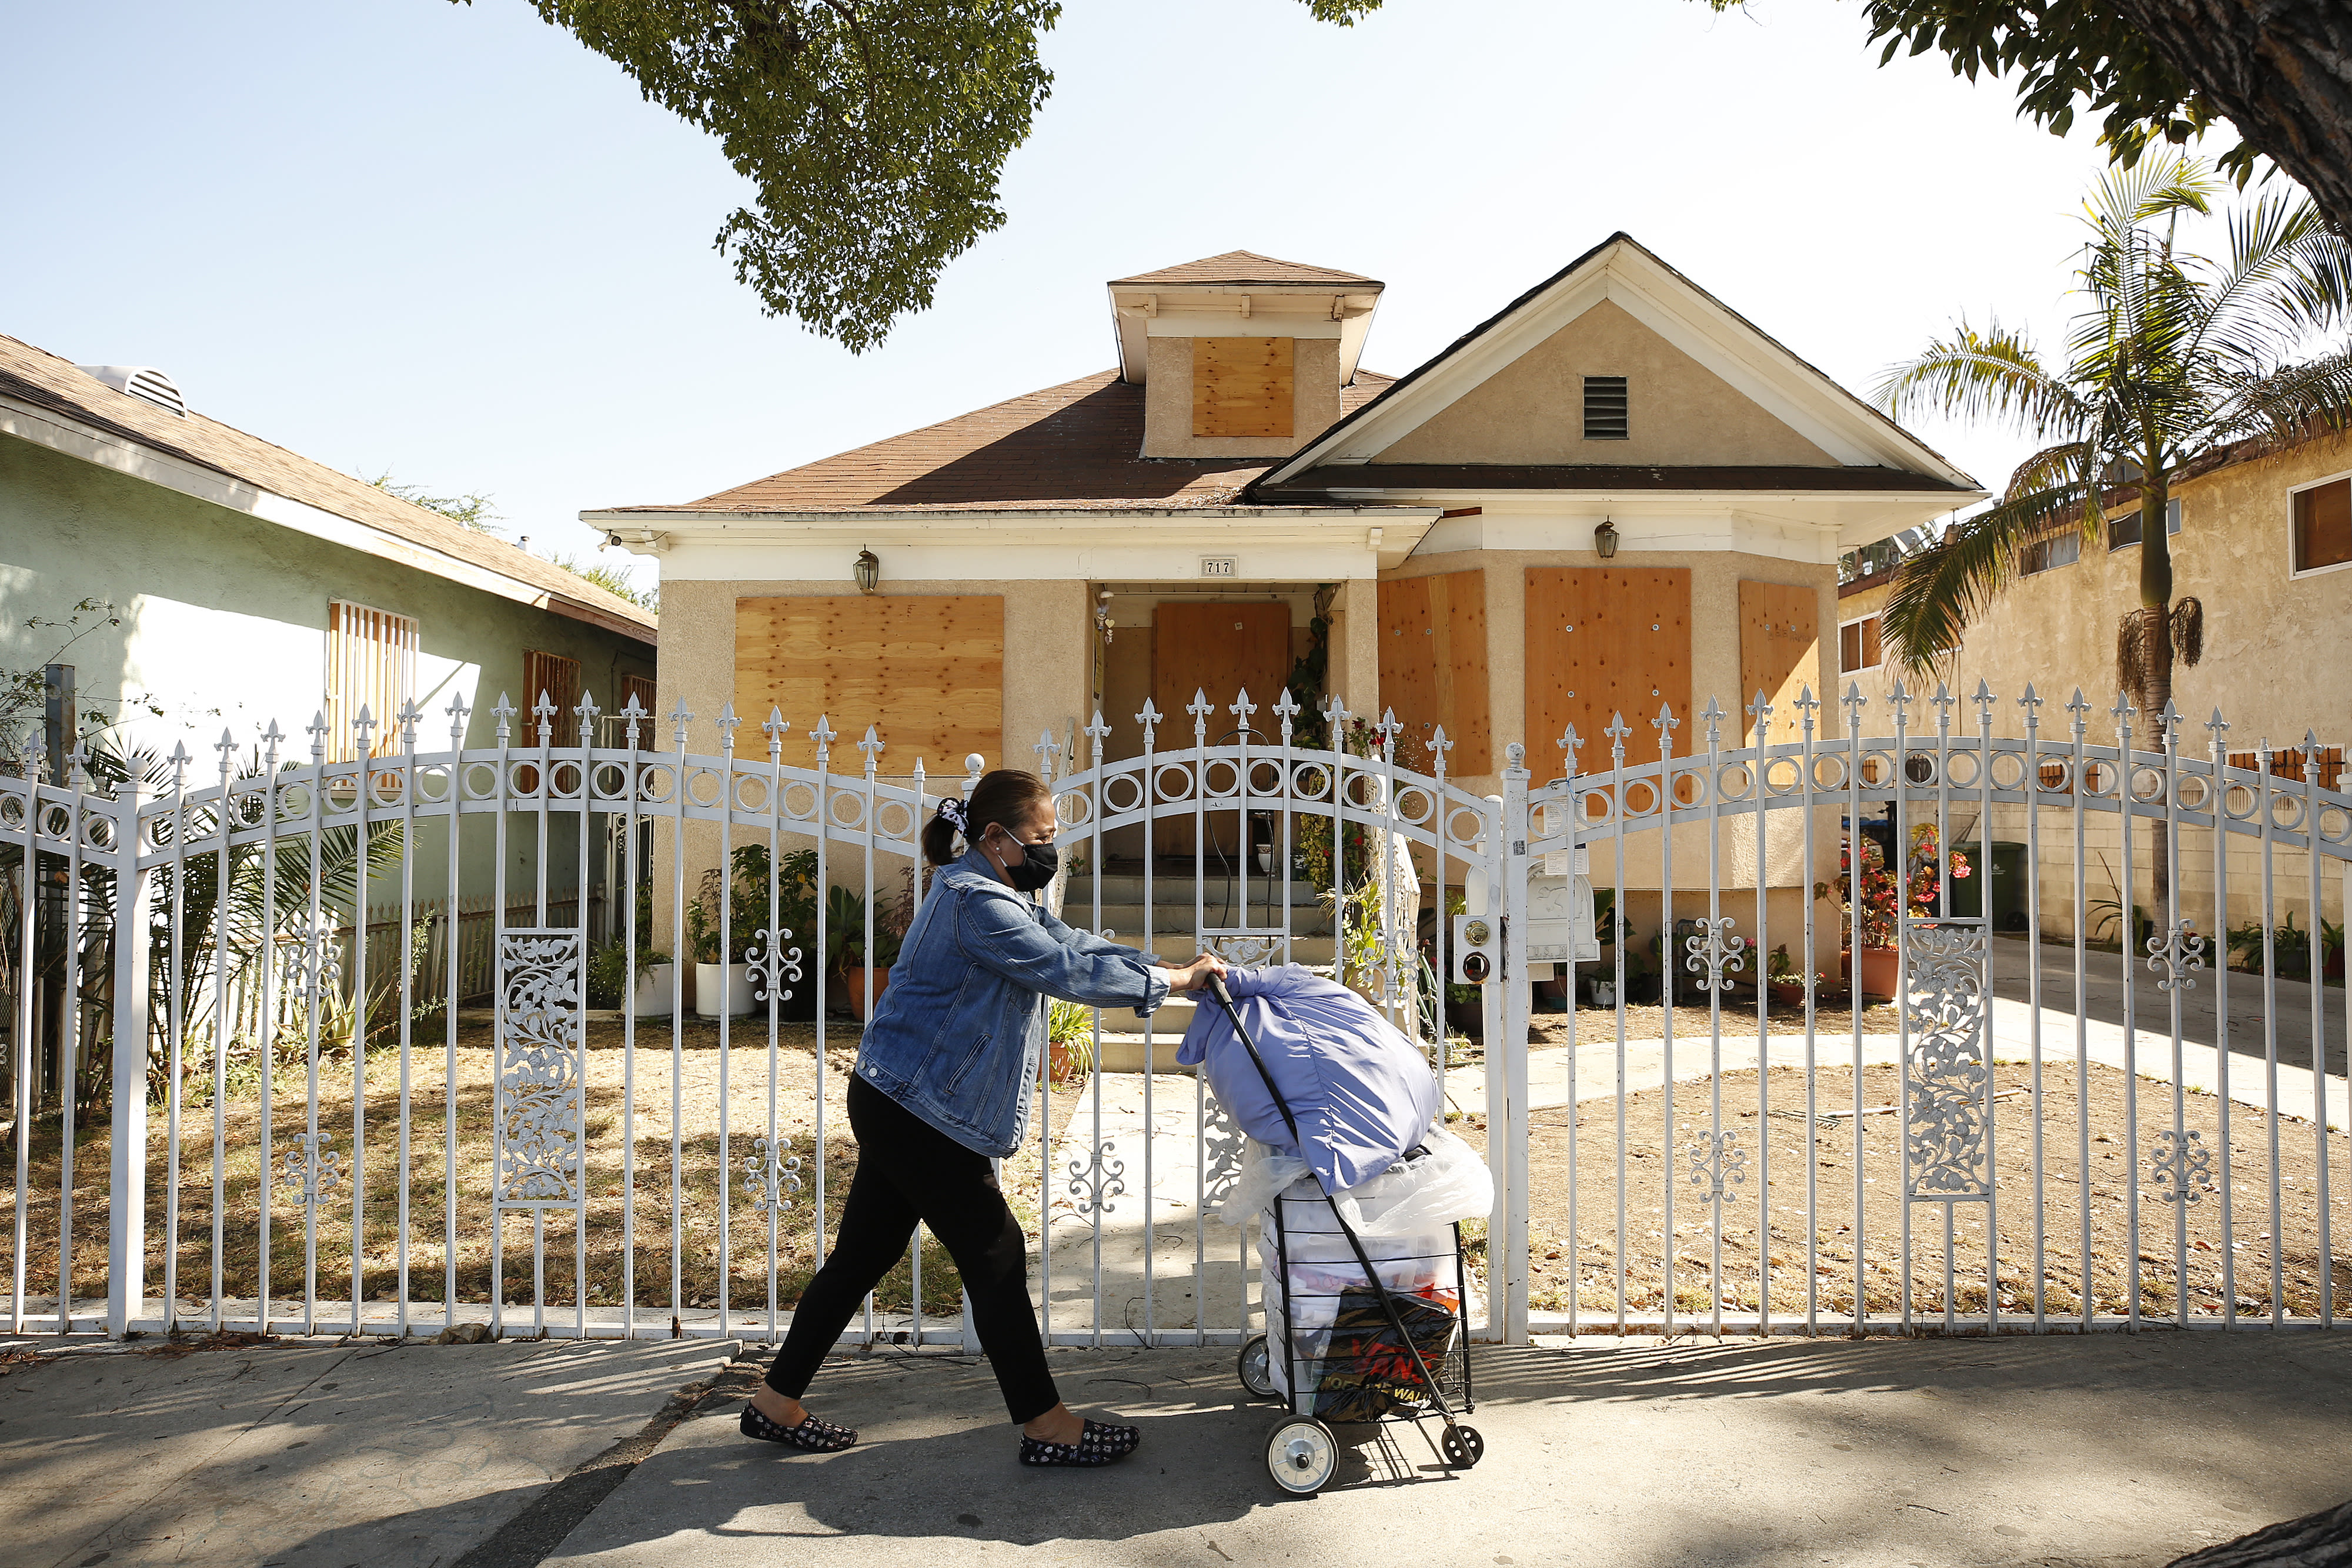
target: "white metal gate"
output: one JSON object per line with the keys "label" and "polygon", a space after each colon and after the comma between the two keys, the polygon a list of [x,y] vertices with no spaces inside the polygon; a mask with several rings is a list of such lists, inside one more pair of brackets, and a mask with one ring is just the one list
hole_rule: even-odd
{"label": "white metal gate", "polygon": [[[453,705],[448,747],[423,750],[414,706],[386,729],[363,712],[348,737],[316,720],[299,754],[274,726],[250,751],[225,735],[207,779],[184,749],[143,770],[77,753],[49,778],[0,780],[0,867],[8,886],[7,1056],[14,1121],[9,1321],[16,1331],[241,1329],[410,1334],[478,1321],[499,1332],[592,1336],[776,1333],[823,1253],[856,1156],[839,1123],[847,1068],[919,887],[918,837],[937,797],[922,761],[886,773],[887,740],[869,727],[845,771],[828,720],[802,735],[773,713],[748,746],[730,708],[711,755],[688,750],[690,713],[645,714],[558,713],[545,696],[525,716],[500,698],[494,747],[466,748],[469,713]],[[1441,896],[1496,841],[1493,803],[1394,764],[1394,723],[1364,729],[1336,706],[1323,718],[1344,749],[1297,744],[1297,705],[1285,693],[1267,715],[1244,693],[1230,705],[1195,699],[1190,747],[1168,747],[1148,706],[1115,758],[1100,718],[1085,731],[1091,765],[1069,771],[1055,737],[1034,747],[1082,865],[1055,893],[1097,930],[1125,903],[1125,939],[1181,957],[1204,944],[1241,959],[1336,962],[1444,1061],[1444,1038],[1410,917],[1426,869]],[[1034,1148],[1003,1163],[1007,1194],[1040,1232],[1034,1295],[1056,1343],[1235,1341],[1255,1331],[1257,1302],[1243,1231],[1219,1224],[1214,1207],[1237,1172],[1241,1141],[1198,1082],[1175,1075],[1170,1017],[1129,1027],[1089,1016],[1040,1063]],[[923,1239],[868,1306],[856,1336],[960,1341],[963,1317],[944,1256]],[[1318,847],[1350,897],[1321,905],[1305,867]]]}

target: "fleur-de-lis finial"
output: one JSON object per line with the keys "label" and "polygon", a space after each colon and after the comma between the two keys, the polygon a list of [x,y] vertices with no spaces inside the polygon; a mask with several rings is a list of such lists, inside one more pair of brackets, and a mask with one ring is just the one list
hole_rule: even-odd
{"label": "fleur-de-lis finial", "polygon": [[551,746],[553,736],[553,719],[561,711],[559,705],[554,704],[549,692],[543,688],[530,711],[537,721],[541,747]]}
{"label": "fleur-de-lis finial", "polygon": [[314,719],[304,729],[311,737],[310,752],[314,767],[322,761],[325,748],[325,738],[330,727],[322,712],[314,712]]}
{"label": "fleur-de-lis finial", "polygon": [[511,706],[508,694],[502,690],[497,703],[491,711],[497,720],[496,739],[502,748],[510,740],[511,729],[509,721],[520,712]]}
{"label": "fleur-de-lis finial", "polygon": [[1934,695],[1928,700],[1938,711],[1938,732],[1948,731],[1950,712],[1956,701],[1943,682],[1938,681]]}
{"label": "fleur-de-lis finial", "polygon": [[1057,760],[1062,749],[1060,743],[1049,729],[1041,730],[1039,741],[1031,748],[1039,758],[1038,770],[1040,777],[1051,784],[1057,777]]}
{"label": "fleur-de-lis finial", "polygon": [[264,771],[272,772],[276,770],[279,748],[287,737],[282,733],[277,721],[273,718],[263,734],[262,738],[265,747]]}
{"label": "fleur-de-lis finial", "polygon": [[1426,746],[1432,757],[1434,773],[1441,778],[1445,774],[1447,762],[1446,753],[1456,747],[1455,743],[1448,738],[1441,723],[1434,727],[1433,732]]}
{"label": "fleur-de-lis finial", "polygon": [[2178,740],[2178,729],[2181,720],[2181,716],[2174,702],[2168,698],[2159,716],[2159,721],[2163,727],[2163,733],[2168,744]]}
{"label": "fleur-de-lis finial", "polygon": [[1915,699],[1906,690],[1899,676],[1893,684],[1892,689],[1887,700],[1895,712],[1895,726],[1898,735],[1907,729],[1907,707]]}
{"label": "fleur-de-lis finial", "polygon": [[1634,733],[1626,723],[1621,710],[1612,715],[1612,723],[1602,732],[1612,738],[1612,768],[1622,770],[1625,750],[1625,741]]}
{"label": "fleur-de-lis finial", "polygon": [[2079,685],[2074,690],[2073,696],[2066,706],[2067,709],[2072,716],[2071,726],[2073,737],[2079,742],[2085,733],[2085,716],[2091,708]]}
{"label": "fleur-de-lis finial", "polygon": [[674,729],[674,744],[680,752],[684,751],[688,746],[689,727],[695,716],[687,707],[681,695],[669,716]]}
{"label": "fleur-de-lis finial", "polygon": [[1578,754],[1582,743],[1573,724],[1570,723],[1565,727],[1563,734],[1556,745],[1565,753],[1565,777],[1572,779],[1576,777]]}
{"label": "fleur-de-lis finial", "polygon": [[1245,686],[1239,689],[1237,701],[1229,706],[1228,711],[1236,716],[1241,721],[1241,728],[1245,735],[1251,730],[1250,717],[1258,708],[1259,705],[1252,701]]}
{"label": "fleur-de-lis finial", "polygon": [[1349,712],[1341,699],[1336,694],[1327,696],[1322,708],[1322,714],[1331,732],[1333,749],[1340,749],[1341,736],[1344,727],[1354,716]]}
{"label": "fleur-de-lis finial", "polygon": [[722,755],[732,755],[735,743],[735,734],[741,721],[736,713],[730,701],[724,704],[716,723],[719,734]]}
{"label": "fleur-de-lis finial", "polygon": [[1717,750],[1719,743],[1719,727],[1722,720],[1727,716],[1721,710],[1716,698],[1711,695],[1706,708],[1699,716],[1706,723],[1707,748],[1711,751]]}
{"label": "fleur-de-lis finial", "polygon": [[581,700],[572,711],[578,723],[581,747],[584,749],[592,746],[594,721],[602,711],[593,701],[593,693],[583,690]]}
{"label": "fleur-de-lis finial", "polygon": [[1205,744],[1207,716],[1214,711],[1214,707],[1206,697],[1204,688],[1196,687],[1195,698],[1186,706],[1185,711],[1194,716],[1196,743]]}
{"label": "fleur-de-lis finial", "polygon": [[1152,749],[1158,726],[1164,717],[1148,697],[1144,707],[1136,716],[1137,721],[1142,726],[1144,733],[1144,747],[1147,752]]}
{"label": "fleur-de-lis finial", "polygon": [[816,727],[809,733],[816,747],[817,761],[821,767],[829,763],[831,744],[837,737],[837,732],[831,727],[828,716],[821,714]]}
{"label": "fleur-de-lis finial", "polygon": [[422,716],[422,712],[415,701],[412,698],[404,702],[397,718],[404,747],[413,753],[416,743],[417,726]]}
{"label": "fleur-de-lis finial", "polygon": [[465,735],[471,710],[465,702],[463,693],[454,694],[449,706],[446,711],[452,720],[452,751],[462,751]]}
{"label": "fleur-de-lis finial", "polygon": [[876,726],[869,724],[864,738],[856,743],[857,748],[866,756],[865,768],[866,775],[871,779],[877,771],[878,757],[886,747],[880,739]]}
{"label": "fleur-de-lis finial", "polygon": [[2214,734],[2214,743],[2218,747],[2221,743],[2221,738],[2231,727],[2224,717],[2218,706],[2213,708],[2211,715],[2205,727]]}
{"label": "fleur-de-lis finial", "polygon": [[1990,724],[1993,706],[1996,699],[1988,681],[1980,678],[1978,689],[1969,700],[1978,706],[1980,726]]}
{"label": "fleur-de-lis finial", "polygon": [[173,791],[177,794],[183,790],[185,771],[192,759],[183,742],[176,741],[168,759],[173,766]]}
{"label": "fleur-de-lis finial", "polygon": [[633,751],[637,749],[640,737],[640,726],[647,716],[634,690],[629,694],[623,708],[618,715],[624,721],[625,743],[626,748]]}
{"label": "fleur-de-lis finial", "polygon": [[1381,738],[1381,743],[1384,758],[1392,764],[1395,737],[1404,727],[1395,718],[1392,708],[1385,708],[1381,718],[1373,727]]}
{"label": "fleur-de-lis finial", "polygon": [[[219,741],[215,744],[215,748],[221,753],[220,766],[222,776],[225,782],[231,768],[231,758],[236,744],[230,729],[225,726]],[[39,745],[39,737],[36,736],[36,747]],[[37,760],[36,774],[39,770]]]}
{"label": "fleur-de-lis finial", "polygon": [[768,737],[771,766],[780,764],[782,737],[791,726],[782,717],[780,706],[772,704],[771,715],[761,725],[762,733]]}
{"label": "fleur-de-lis finial", "polygon": [[2039,709],[2043,704],[2043,699],[2040,698],[2033,684],[2029,681],[2022,696],[2017,699],[2018,705],[2025,710],[2025,722],[2029,731],[2037,728],[2039,721]]}
{"label": "fleur-de-lis finial", "polygon": [[1279,695],[1271,709],[1280,719],[1282,743],[1286,747],[1291,744],[1296,716],[1301,711],[1300,706],[1286,685]]}
{"label": "fleur-de-lis finial", "polygon": [[1099,708],[1094,711],[1091,722],[1082,731],[1090,737],[1094,766],[1098,768],[1102,766],[1106,740],[1111,730],[1104,719]]}
{"label": "fleur-de-lis finial", "polygon": [[1801,727],[1803,734],[1809,737],[1813,734],[1816,710],[1822,706],[1812,694],[1809,684],[1801,685],[1800,695],[1794,705],[1800,711]]}
{"label": "fleur-de-lis finial", "polygon": [[1861,711],[1866,705],[1866,700],[1861,694],[1858,684],[1850,682],[1847,693],[1839,702],[1846,709],[1849,733],[1858,732]]}

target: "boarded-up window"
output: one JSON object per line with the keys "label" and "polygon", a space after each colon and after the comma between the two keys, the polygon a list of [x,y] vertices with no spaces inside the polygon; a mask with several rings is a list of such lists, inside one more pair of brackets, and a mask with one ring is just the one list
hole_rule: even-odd
{"label": "boarded-up window", "polygon": [[1414,579],[1384,580],[1379,584],[1381,703],[1404,726],[1398,737],[1397,760],[1419,772],[1434,770],[1428,744],[1440,726],[1454,747],[1445,758],[1449,774],[1480,775],[1492,770],[1484,570],[1475,570]]}
{"label": "boarded-up window", "polygon": [[2294,570],[2304,572],[2352,560],[2352,480],[2339,479],[2294,493]]}
{"label": "boarded-up window", "polygon": [[836,733],[831,765],[845,771],[862,770],[865,757],[853,747],[873,725],[886,747],[877,765],[881,772],[904,777],[919,758],[931,777],[961,776],[967,754],[980,752],[990,767],[1005,766],[1003,706],[1004,605],[1000,596],[845,596],[744,599],[737,601],[735,706],[751,739],[765,748],[756,727],[779,708],[789,725],[782,755],[793,766],[813,766],[815,751],[808,737],[822,716]]}
{"label": "boarded-up window", "polygon": [[1691,571],[1687,569],[1526,568],[1525,632],[1526,643],[1525,725],[1531,762],[1539,756],[1562,757],[1554,745],[1572,723],[1580,738],[1579,767],[1585,771],[1605,770],[1611,763],[1611,742],[1604,731],[1620,713],[1633,732],[1625,741],[1628,763],[1656,759],[1660,732],[1652,725],[1663,705],[1681,724],[1673,735],[1677,756],[1691,751]]}
{"label": "boarded-up window", "polygon": [[1818,682],[1818,591],[1813,588],[1744,580],[1739,583],[1741,630],[1740,730],[1746,744],[1756,744],[1754,716],[1746,711],[1759,691],[1772,708],[1769,733],[1761,742],[1768,745],[1801,740],[1801,714],[1795,704],[1807,687]]}
{"label": "boarded-up window", "polygon": [[1199,437],[1288,438],[1294,434],[1294,340],[1287,338],[1238,339],[1194,339],[1192,434]]}
{"label": "boarded-up window", "polygon": [[[577,660],[550,653],[528,650],[525,654],[524,691],[517,705],[522,711],[516,722],[515,739],[517,745],[536,746],[541,743],[541,727],[548,728],[547,744],[560,746],[579,744],[578,716],[572,711],[580,702],[580,665]],[[555,709],[552,717],[545,717],[537,712],[543,695]]]}
{"label": "boarded-up window", "polygon": [[1840,627],[1840,674],[1852,674],[1876,667],[1882,661],[1881,618],[1875,614],[1843,623]]}
{"label": "boarded-up window", "polygon": [[371,755],[384,755],[401,749],[398,719],[402,707],[415,695],[417,659],[421,645],[420,624],[417,619],[338,600],[330,603],[327,640],[327,706],[329,758],[335,761],[355,760],[361,753],[354,724],[364,708],[374,725],[369,749]]}

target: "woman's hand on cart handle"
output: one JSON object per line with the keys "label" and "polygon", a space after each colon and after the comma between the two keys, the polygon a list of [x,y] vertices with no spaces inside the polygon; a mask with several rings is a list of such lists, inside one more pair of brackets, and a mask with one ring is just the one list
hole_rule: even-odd
{"label": "woman's hand on cart handle", "polygon": [[1212,953],[1202,953],[1187,965],[1168,967],[1169,986],[1171,992],[1181,992],[1206,988],[1211,977],[1223,977],[1228,967],[1223,958]]}

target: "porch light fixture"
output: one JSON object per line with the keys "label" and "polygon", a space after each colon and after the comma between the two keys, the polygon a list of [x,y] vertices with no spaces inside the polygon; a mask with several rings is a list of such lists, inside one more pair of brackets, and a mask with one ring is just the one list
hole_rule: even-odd
{"label": "porch light fixture", "polygon": [[1612,559],[1618,548],[1619,535],[1611,519],[1605,518],[1603,523],[1595,528],[1593,536],[1595,549],[1600,558],[1605,559]]}
{"label": "porch light fixture", "polygon": [[862,548],[853,565],[853,578],[861,593],[870,594],[875,591],[878,582],[879,570],[879,559],[868,549]]}

